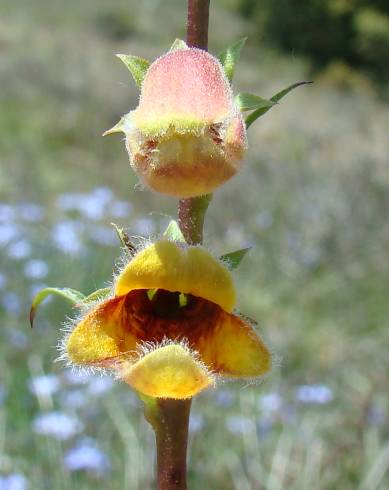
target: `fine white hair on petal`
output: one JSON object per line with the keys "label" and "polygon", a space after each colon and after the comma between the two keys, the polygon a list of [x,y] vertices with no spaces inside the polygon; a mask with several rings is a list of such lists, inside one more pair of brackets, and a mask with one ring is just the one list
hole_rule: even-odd
{"label": "fine white hair on petal", "polygon": [[[163,347],[177,345],[183,348],[193,359],[197,363],[204,369],[213,380],[213,385],[215,386],[218,379],[219,379],[220,375],[214,371],[202,361],[201,357],[198,351],[190,347],[188,340],[186,338],[172,339],[165,336],[160,342],[144,341],[137,344],[137,351],[132,353],[132,357],[128,357],[125,361],[130,361],[132,364],[140,360],[149,354]],[[119,376],[120,378],[120,371]]]}
{"label": "fine white hair on petal", "polygon": [[[180,51],[186,51],[186,57],[188,57],[188,51],[191,58],[193,53],[201,57],[204,57],[208,61],[212,61],[218,72],[218,74],[221,78],[225,89],[231,111],[236,108],[234,101],[231,85],[220,62],[216,57],[209,53],[203,50],[196,48],[191,47],[184,50],[179,50],[165,53],[154,60],[146,75],[146,77],[152,76],[152,70],[162,62],[169,67],[171,64],[171,60],[172,56],[175,58]],[[143,89],[140,94],[139,105],[141,105],[145,96]],[[197,67],[199,63],[194,63],[194,65],[192,60],[192,66]],[[195,78],[192,82],[196,84]],[[189,86],[189,92],[191,91]]]}
{"label": "fine white hair on petal", "polygon": [[153,242],[150,238],[146,238],[142,236],[136,235],[130,235],[131,244],[133,244],[136,252],[132,255],[130,255],[128,249],[122,247],[122,253],[115,262],[113,278],[112,283],[112,287],[114,291],[114,289],[116,280],[123,270],[134,257],[143,250],[150,246]]}

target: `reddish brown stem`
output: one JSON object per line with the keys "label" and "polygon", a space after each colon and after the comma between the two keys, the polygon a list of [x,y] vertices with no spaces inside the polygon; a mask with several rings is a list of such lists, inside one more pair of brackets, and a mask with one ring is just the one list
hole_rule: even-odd
{"label": "reddish brown stem", "polygon": [[[187,490],[186,475],[186,461],[189,419],[191,403],[191,399],[187,400],[161,399],[150,400],[145,399],[145,415],[155,430],[157,450],[157,474],[158,490]],[[180,199],[179,204],[179,224],[187,242],[191,244],[202,244],[204,216],[212,195],[186,199]],[[207,50],[208,42],[209,0],[188,0],[187,35],[187,45]]]}
{"label": "reddish brown stem", "polygon": [[[185,199],[179,201],[178,215],[180,228],[188,244],[197,244],[202,243],[204,218],[205,213],[210,201],[211,196],[202,196]],[[209,10],[210,0],[188,0],[187,31],[187,44],[192,47],[200,48],[204,50],[208,50],[208,36]]]}
{"label": "reddish brown stem", "polygon": [[205,214],[210,202],[212,198],[212,194],[186,199],[180,199],[178,213],[179,221],[179,225],[187,243],[192,245],[197,244],[201,244],[203,240],[203,229]]}
{"label": "reddish brown stem", "polygon": [[210,0],[188,0],[187,32],[187,42],[188,46],[195,47],[206,50],[208,49],[208,35],[209,13],[209,8]]}
{"label": "reddish brown stem", "polygon": [[153,425],[155,430],[157,450],[157,474],[158,490],[187,490],[186,477],[186,460],[188,433],[188,429],[191,400],[184,400],[162,399],[157,402],[157,419]]}

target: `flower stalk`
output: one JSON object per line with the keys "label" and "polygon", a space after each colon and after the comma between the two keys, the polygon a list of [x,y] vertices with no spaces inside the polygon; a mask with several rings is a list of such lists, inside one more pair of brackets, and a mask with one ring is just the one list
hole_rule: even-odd
{"label": "flower stalk", "polygon": [[157,452],[157,486],[158,490],[187,490],[186,473],[186,456],[187,448],[189,419],[191,404],[191,399],[182,400],[166,399],[152,399],[143,397],[145,404],[145,414],[146,418],[153,428],[155,432]]}
{"label": "flower stalk", "polygon": [[[180,228],[186,240],[189,244],[201,244],[203,239],[203,229],[205,214],[213,195],[203,196],[179,200],[179,206],[178,215]],[[210,0],[188,0],[187,27],[187,34],[186,41],[188,46],[208,50],[208,40],[209,10]]]}
{"label": "flower stalk", "polygon": [[[145,415],[155,432],[157,456],[157,490],[187,490],[186,468],[189,420],[191,404],[191,399],[182,400],[166,399],[156,399],[151,403],[145,400]],[[203,243],[203,228],[206,211],[212,198],[212,194],[208,195],[179,200],[178,208],[179,226],[188,244],[194,245]],[[188,0],[187,35],[187,45],[207,50],[208,46],[209,0]]]}
{"label": "flower stalk", "polygon": [[179,225],[187,243],[191,245],[201,244],[203,240],[203,230],[205,214],[212,199],[212,194],[185,199],[180,199],[179,204],[178,211]]}
{"label": "flower stalk", "polygon": [[188,0],[187,30],[187,44],[191,47],[196,47],[204,50],[208,50],[208,36],[209,14],[209,8],[210,0]]}

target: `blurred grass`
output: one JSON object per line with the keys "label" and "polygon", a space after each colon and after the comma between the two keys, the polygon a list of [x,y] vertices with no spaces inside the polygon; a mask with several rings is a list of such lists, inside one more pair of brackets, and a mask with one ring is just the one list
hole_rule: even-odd
{"label": "blurred grass", "polygon": [[[325,79],[295,92],[249,130],[250,150],[244,171],[216,193],[206,223],[206,242],[218,255],[242,246],[255,245],[236,275],[242,311],[257,319],[263,336],[282,359],[261,386],[227,385],[198,397],[194,404],[194,416],[202,417],[203,431],[193,432],[190,450],[190,488],[235,489],[388,489],[388,297],[389,195],[388,139],[389,107],[376,100],[373,92],[357,85],[342,91]],[[91,398],[79,409],[69,409],[82,419],[87,436],[95,437],[111,459],[112,471],[99,479],[94,473],[65,471],[63,456],[71,444],[33,433],[32,420],[40,411],[63,408],[59,394],[42,401],[33,396],[27,387],[32,376],[55,372],[62,380],[63,366],[53,363],[62,319],[72,313],[66,305],[54,300],[38,314],[36,331],[28,332],[27,314],[33,288],[41,283],[78,288],[86,293],[108,283],[119,249],[110,242],[104,245],[91,238],[95,226],[106,231],[112,219],[132,233],[141,235],[139,218],[148,217],[156,234],[175,213],[175,200],[138,190],[120,138],[101,138],[101,134],[137,103],[137,93],[126,70],[114,56],[115,52],[134,53],[151,59],[167,49],[175,37],[184,37],[185,2],[103,0],[76,2],[3,0],[0,24],[0,200],[18,209],[20,203],[31,202],[44,206],[43,220],[29,223],[15,217],[16,236],[1,242],[1,271],[5,279],[0,316],[1,322],[0,367],[6,392],[0,407],[0,475],[15,471],[26,475],[31,489],[151,489],[154,439],[127,387],[116,385],[108,397]],[[288,84],[305,78],[305,62],[293,57],[283,57],[264,47],[259,50],[248,42],[234,84],[238,91],[253,91],[266,97]],[[113,189],[117,199],[133,203],[130,216],[114,219],[107,214],[97,220],[58,209],[58,195],[70,192],[89,193],[101,185]],[[251,29],[226,10],[223,1],[213,1],[211,15],[210,48],[214,53]],[[52,226],[64,220],[75,220],[82,229],[85,250],[69,256],[53,246]],[[25,276],[26,259],[15,260],[8,254],[13,242],[24,239],[32,245],[32,256],[49,264],[48,276],[40,279]],[[333,400],[324,406],[296,402],[295,387],[307,384],[324,384],[332,390]],[[275,392],[283,398],[280,410],[264,409],[261,396]],[[240,416],[241,430],[229,430],[225,420]],[[219,401],[228,389],[228,404]]]}

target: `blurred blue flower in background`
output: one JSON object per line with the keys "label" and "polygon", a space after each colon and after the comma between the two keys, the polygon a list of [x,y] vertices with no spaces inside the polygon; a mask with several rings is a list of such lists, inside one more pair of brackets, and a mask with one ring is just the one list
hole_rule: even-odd
{"label": "blurred blue flower in background", "polygon": [[256,432],[256,426],[254,421],[252,418],[241,415],[232,415],[227,417],[225,422],[227,430],[231,433],[235,435],[247,434]]}
{"label": "blurred blue flower in background", "polygon": [[221,389],[216,391],[214,395],[216,403],[222,407],[227,407],[231,406],[234,402],[236,397],[234,393],[231,390],[227,389]]}
{"label": "blurred blue flower in background", "polygon": [[112,246],[117,245],[118,241],[116,234],[113,228],[114,227],[110,227],[102,225],[98,226],[89,227],[88,232],[91,239],[97,243],[104,246]]}
{"label": "blurred blue flower in background", "polygon": [[96,396],[101,396],[105,394],[113,388],[114,382],[113,378],[107,376],[103,376],[95,375],[90,377],[87,390],[89,395]]}
{"label": "blurred blue flower in background", "polygon": [[17,473],[13,473],[6,476],[0,476],[0,490],[27,490],[28,487],[26,478],[21,474]]}
{"label": "blurred blue flower in background", "polygon": [[269,393],[260,395],[258,401],[258,405],[261,410],[266,413],[280,411],[282,407],[283,403],[283,399],[279,393],[273,392],[275,393]]}
{"label": "blurred blue flower in background", "polygon": [[71,211],[76,211],[86,218],[94,220],[99,220],[104,217],[107,208],[114,196],[112,190],[106,187],[100,187],[95,189],[90,194],[72,193],[66,193],[59,196],[57,200],[57,205],[61,210],[66,212]]}
{"label": "blurred blue flower in background", "polygon": [[33,421],[33,430],[38,434],[51,436],[62,441],[72,438],[83,430],[83,423],[77,418],[58,411],[51,411],[53,412],[40,413]]}
{"label": "blurred blue flower in background", "polygon": [[38,222],[42,220],[44,216],[44,211],[43,207],[34,203],[29,202],[19,203],[17,210],[19,215],[22,220],[29,222],[34,223]]}
{"label": "blurred blue flower in background", "polygon": [[88,399],[86,394],[83,390],[79,389],[73,389],[73,390],[62,392],[60,395],[60,402],[63,407],[70,409],[76,409],[80,408],[85,405]]}
{"label": "blurred blue flower in background", "polygon": [[189,431],[190,433],[194,433],[198,432],[202,430],[205,424],[204,417],[200,414],[196,413],[192,413],[190,414],[189,427]]}
{"label": "blurred blue flower in background", "polygon": [[321,384],[315,384],[313,385],[302,385],[297,387],[295,391],[295,397],[298,402],[305,404],[315,404],[324,405],[330,403],[333,399],[333,395],[332,391],[328,386]]}
{"label": "blurred blue flower in background", "polygon": [[24,240],[20,240],[10,244],[8,247],[7,253],[8,257],[14,259],[19,260],[27,258],[31,254],[32,250],[32,246],[31,245],[28,241]]}
{"label": "blurred blue flower in background", "polygon": [[151,235],[156,232],[154,220],[151,218],[145,217],[147,218],[139,218],[135,220],[131,227],[131,231],[142,236],[147,236]]}
{"label": "blurred blue flower in background", "polygon": [[48,264],[44,261],[39,259],[32,259],[25,263],[24,273],[27,278],[34,279],[41,279],[47,276],[48,272],[49,272],[49,268]]}
{"label": "blurred blue flower in background", "polygon": [[70,472],[84,470],[98,475],[102,475],[106,473],[110,470],[110,464],[108,456],[98,448],[96,442],[90,438],[86,438],[82,440],[74,447],[67,452],[64,457],[64,465]]}
{"label": "blurred blue flower in background", "polygon": [[63,376],[66,383],[70,385],[83,385],[87,384],[91,377],[91,375],[88,371],[77,370],[69,368],[63,372]]}
{"label": "blurred blue flower in background", "polygon": [[0,222],[9,222],[14,220],[15,216],[15,209],[11,206],[7,204],[0,204]]}
{"label": "blurred blue flower in background", "polygon": [[132,206],[129,202],[116,200],[116,201],[111,202],[109,206],[108,211],[111,217],[116,218],[124,218],[128,217],[132,210]]}
{"label": "blurred blue flower in background", "polygon": [[51,234],[54,245],[62,252],[67,253],[71,255],[75,255],[81,252],[82,248],[82,242],[80,237],[80,233],[82,229],[82,225],[80,222],[73,220],[65,220],[55,224],[52,229]]}
{"label": "blurred blue flower in background", "polygon": [[9,243],[13,239],[17,238],[20,232],[20,228],[17,224],[11,223],[1,223],[0,226],[0,245],[5,245]]}
{"label": "blurred blue flower in background", "polygon": [[44,375],[33,377],[29,382],[29,388],[32,394],[38,397],[47,397],[51,396],[55,393],[60,389],[60,381],[58,377],[53,374]]}
{"label": "blurred blue flower in background", "polygon": [[13,292],[7,292],[2,295],[2,304],[4,308],[7,313],[13,316],[17,316],[20,314],[21,310],[21,301],[20,296]]}

